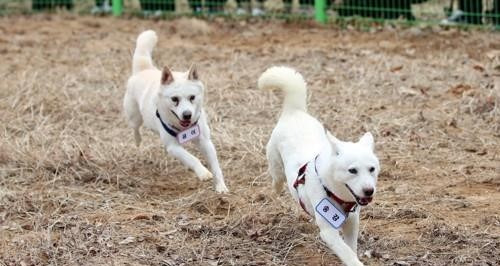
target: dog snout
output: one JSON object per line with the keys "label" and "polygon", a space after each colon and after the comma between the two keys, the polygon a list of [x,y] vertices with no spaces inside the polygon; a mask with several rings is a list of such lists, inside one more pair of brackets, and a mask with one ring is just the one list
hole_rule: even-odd
{"label": "dog snout", "polygon": [[185,120],[190,120],[192,116],[192,115],[191,111],[184,111],[182,114],[182,118]]}
{"label": "dog snout", "polygon": [[366,197],[371,197],[373,195],[374,191],[374,189],[372,188],[365,188],[364,187],[363,192]]}

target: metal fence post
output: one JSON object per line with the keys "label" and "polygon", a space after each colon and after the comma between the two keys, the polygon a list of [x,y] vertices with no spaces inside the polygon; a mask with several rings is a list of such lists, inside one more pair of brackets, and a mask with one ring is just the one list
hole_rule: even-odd
{"label": "metal fence post", "polygon": [[120,16],[122,14],[123,10],[123,0],[112,0],[112,12],[114,16]]}
{"label": "metal fence post", "polygon": [[315,0],[314,4],[315,8],[315,20],[320,23],[326,23],[327,19],[326,12],[326,0]]}

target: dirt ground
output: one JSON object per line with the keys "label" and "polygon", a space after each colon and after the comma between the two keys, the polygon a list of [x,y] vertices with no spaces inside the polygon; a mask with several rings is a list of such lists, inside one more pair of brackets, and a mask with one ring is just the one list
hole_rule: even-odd
{"label": "dirt ground", "polygon": [[[277,200],[272,198],[265,157],[265,144],[280,112],[280,93],[259,91],[256,87],[257,77],[268,67],[276,64],[294,66],[305,76],[309,87],[309,111],[321,121],[340,139],[355,141],[367,130],[374,134],[382,169],[374,202],[362,210],[358,255],[368,265],[500,265],[500,37],[498,33],[431,28],[374,27],[370,32],[277,21],[239,21],[179,19],[173,21],[84,17],[60,14],[0,18],[0,265],[340,265],[339,261],[319,239],[317,228],[285,190]],[[211,124],[213,139],[231,194],[216,195],[210,182],[201,182],[188,170],[164,151],[158,137],[145,129],[141,148],[134,147],[132,131],[126,125],[122,112],[123,85],[131,71],[131,55],[137,34],[148,28],[158,31],[160,39],[153,58],[159,67],[167,64],[177,70],[185,70],[195,61],[206,86],[206,107]]]}

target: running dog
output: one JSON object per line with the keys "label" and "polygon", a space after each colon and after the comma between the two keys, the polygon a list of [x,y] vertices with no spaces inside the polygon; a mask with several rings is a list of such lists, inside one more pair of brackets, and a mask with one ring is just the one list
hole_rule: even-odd
{"label": "running dog", "polygon": [[[215,190],[220,193],[228,192],[217,157],[215,148],[210,138],[210,131],[206,115],[202,107],[203,101],[204,86],[199,77],[198,72],[193,65],[187,72],[172,72],[167,66],[161,71],[154,67],[152,59],[152,52],[157,42],[157,34],[149,29],[138,36],[132,64],[133,72],[127,83],[127,89],[124,99],[124,110],[129,125],[134,131],[136,145],[140,145],[141,139],[139,128],[143,124],[148,128],[159,134],[161,141],[165,146],[167,152],[179,160],[186,166],[195,172],[200,180],[214,179]],[[187,151],[182,145],[190,141],[196,143],[210,165],[211,171],[201,164],[200,160]]]}
{"label": "running dog", "polygon": [[[320,235],[322,239],[337,255],[346,265],[363,265],[357,257],[357,239],[359,228],[359,215],[361,206],[365,206],[371,202],[376,190],[377,177],[380,170],[379,161],[374,152],[374,139],[370,132],[366,133],[355,143],[340,141],[329,133],[319,121],[307,113],[306,104],[306,83],[301,74],[288,67],[271,67],[262,74],[258,81],[258,87],[262,89],[270,89],[275,88],[283,90],[285,94],[282,113],[267,145],[267,158],[273,186],[275,193],[280,193],[285,180],[293,197],[307,213],[313,217],[320,230]],[[343,237],[339,234],[341,230]]]}

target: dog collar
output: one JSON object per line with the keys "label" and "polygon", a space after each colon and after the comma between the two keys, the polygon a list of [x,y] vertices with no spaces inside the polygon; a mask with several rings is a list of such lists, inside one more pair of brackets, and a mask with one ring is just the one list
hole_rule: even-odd
{"label": "dog collar", "polygon": [[323,184],[323,187],[326,192],[328,197],[332,199],[338,203],[346,213],[355,211],[358,204],[354,201],[345,201],[338,197],[325,186]]}
{"label": "dog collar", "polygon": [[[356,209],[358,204],[354,201],[347,201],[343,200],[337,196],[322,183],[320,178],[320,181],[328,197],[338,204],[347,215],[350,212],[354,212]],[[300,185],[304,185],[306,181],[306,173],[307,167],[310,161],[299,168],[298,174],[293,186],[297,191],[298,196],[298,186]],[[299,195],[299,203],[303,209],[306,213],[310,214],[305,207],[305,205]],[[314,160],[314,168],[317,175],[318,173],[316,163],[316,161],[319,156],[318,154]]]}
{"label": "dog collar", "polygon": [[156,115],[161,123],[163,128],[164,128],[166,132],[175,138],[176,138],[179,132],[173,129],[161,119],[160,115],[157,109],[156,111]]}

